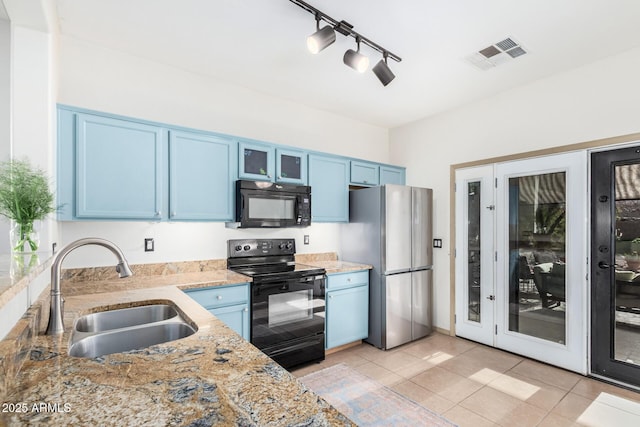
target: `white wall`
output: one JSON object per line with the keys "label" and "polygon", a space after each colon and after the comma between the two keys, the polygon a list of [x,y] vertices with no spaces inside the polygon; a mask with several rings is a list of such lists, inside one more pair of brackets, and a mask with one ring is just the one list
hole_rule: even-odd
{"label": "white wall", "polygon": [[[0,18],[0,161],[4,161],[10,158],[11,150],[11,130],[10,132],[11,114],[10,90],[11,84],[10,78],[11,64],[11,29],[10,22]],[[0,220],[0,236],[9,236],[10,222],[3,216]],[[9,239],[7,238],[0,238],[0,253],[9,253]]]}
{"label": "white wall", "polygon": [[[17,159],[28,158],[31,164],[45,170],[51,178],[52,190],[55,190],[55,123],[55,103],[53,98],[54,56],[53,36],[46,32],[13,25],[12,29],[11,78],[11,121],[12,137],[11,156]],[[49,250],[52,242],[57,241],[57,229],[52,215],[43,222],[40,234],[40,250]]]}
{"label": "white wall", "polygon": [[434,301],[434,321],[437,327],[449,329],[450,301],[449,253],[452,249],[449,233],[449,169],[450,165],[470,161],[640,132],[640,85],[637,80],[640,73],[640,49],[636,49],[559,75],[553,76],[446,113],[419,121],[390,131],[390,162],[407,166],[407,184],[434,188],[434,236],[444,239],[444,249],[434,249],[435,279]]}
{"label": "white wall", "polygon": [[[63,35],[60,39],[58,103],[204,130],[214,131],[309,149],[383,162],[389,162],[388,130],[329,113],[306,107],[159,63],[107,49]],[[131,263],[140,263],[218,258],[226,258],[226,240],[230,238],[296,236],[298,253],[338,251],[338,225],[317,224],[303,230],[229,230],[219,223],[195,223],[77,222],[61,224],[62,245],[89,234],[110,239],[123,248]],[[113,262],[110,254],[99,248],[84,248],[70,255],[64,266],[108,265]],[[144,237],[155,237],[157,250],[153,253],[143,252]],[[310,246],[302,246],[302,234],[310,234]]]}

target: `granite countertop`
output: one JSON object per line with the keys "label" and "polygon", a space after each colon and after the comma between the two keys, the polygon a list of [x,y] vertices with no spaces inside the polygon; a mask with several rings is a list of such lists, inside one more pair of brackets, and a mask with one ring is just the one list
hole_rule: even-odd
{"label": "granite countertop", "polygon": [[[28,355],[3,401],[11,411],[0,413],[0,425],[42,424],[47,425],[217,425],[276,426],[310,425],[315,426],[353,425],[347,418],[302,384],[292,375],[230,329],[184,293],[182,289],[248,282],[251,278],[223,269],[209,271],[86,281],[70,279],[62,284],[65,301],[65,333],[58,337],[35,335]],[[143,301],[172,302],[190,323],[199,329],[193,336],[140,350],[108,355],[92,359],[76,358],[67,355],[71,329],[75,318],[89,312],[139,305]],[[328,273],[365,269],[371,267],[332,260],[304,260],[309,264],[326,268]]]}

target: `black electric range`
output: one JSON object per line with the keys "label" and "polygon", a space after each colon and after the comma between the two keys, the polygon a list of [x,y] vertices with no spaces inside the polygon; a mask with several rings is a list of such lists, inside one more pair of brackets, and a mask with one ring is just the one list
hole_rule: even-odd
{"label": "black electric range", "polygon": [[295,239],[242,239],[228,241],[228,252],[227,267],[233,271],[252,277],[251,294],[251,342],[267,355],[286,368],[324,359],[325,297],[326,271],[324,269],[295,262]]}

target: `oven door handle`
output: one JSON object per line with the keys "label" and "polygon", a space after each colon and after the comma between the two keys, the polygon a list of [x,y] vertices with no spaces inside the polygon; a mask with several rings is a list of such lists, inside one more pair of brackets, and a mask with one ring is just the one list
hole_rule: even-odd
{"label": "oven door handle", "polygon": [[296,350],[301,350],[307,347],[311,347],[315,345],[315,341],[304,341],[285,348],[274,350],[268,351],[267,355],[272,358],[284,353],[289,353]]}
{"label": "oven door handle", "polygon": [[[290,286],[288,282],[283,282],[281,281],[277,283],[268,283],[254,284],[254,290],[260,293],[283,293],[290,292]],[[273,292],[273,290],[281,291],[279,292]]]}

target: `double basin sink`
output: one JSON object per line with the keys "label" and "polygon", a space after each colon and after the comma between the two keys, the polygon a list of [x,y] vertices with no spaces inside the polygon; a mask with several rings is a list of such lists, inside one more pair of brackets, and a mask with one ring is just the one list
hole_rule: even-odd
{"label": "double basin sink", "polygon": [[69,356],[93,358],[100,356],[145,348],[154,345],[187,337],[195,333],[196,329],[189,324],[178,312],[173,305],[164,303],[152,303],[135,307],[111,310],[89,314],[78,318],[74,324],[69,351]]}

